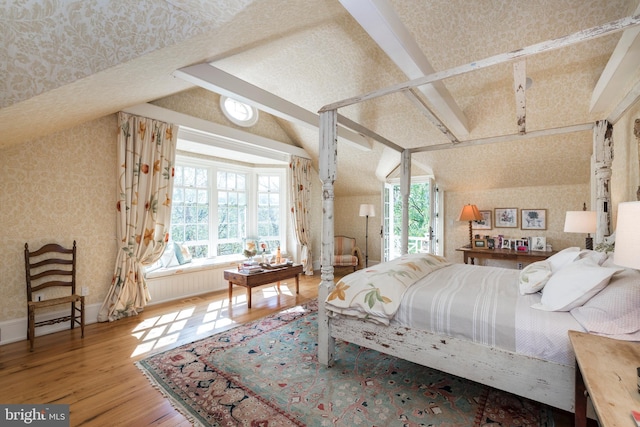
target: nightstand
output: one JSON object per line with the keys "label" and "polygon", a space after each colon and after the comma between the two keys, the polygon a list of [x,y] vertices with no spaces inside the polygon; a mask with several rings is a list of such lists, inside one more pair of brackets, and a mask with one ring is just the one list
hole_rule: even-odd
{"label": "nightstand", "polygon": [[616,340],[596,335],[574,331],[569,331],[569,336],[576,358],[575,407],[575,427],[585,427],[587,420],[587,395],[591,400],[601,427],[610,427],[614,426],[627,427],[636,426],[631,416],[631,410],[640,411],[640,395],[638,388],[637,367],[640,367],[640,342],[635,342]]}

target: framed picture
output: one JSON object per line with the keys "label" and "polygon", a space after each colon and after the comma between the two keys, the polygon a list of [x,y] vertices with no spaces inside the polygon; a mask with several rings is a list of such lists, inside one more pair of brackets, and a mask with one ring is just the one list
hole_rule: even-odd
{"label": "framed picture", "polygon": [[483,219],[477,221],[473,221],[472,226],[473,229],[492,229],[492,211],[490,210],[481,210],[478,212],[482,215]]}
{"label": "framed picture", "polygon": [[519,252],[528,252],[529,250],[529,243],[528,239],[519,239],[515,240],[515,249]]}
{"label": "framed picture", "polygon": [[496,227],[511,228],[517,228],[518,224],[518,208],[495,208],[495,215],[494,215]]}
{"label": "framed picture", "polygon": [[509,239],[503,238],[501,248],[504,249],[512,249],[511,244],[511,240]]}
{"label": "framed picture", "polygon": [[484,249],[488,248],[487,247],[487,239],[473,239],[473,248]]}
{"label": "framed picture", "polygon": [[531,237],[531,245],[530,249],[533,251],[546,251],[546,238],[544,237]]}
{"label": "framed picture", "polygon": [[526,230],[546,230],[546,209],[521,209],[521,229]]}

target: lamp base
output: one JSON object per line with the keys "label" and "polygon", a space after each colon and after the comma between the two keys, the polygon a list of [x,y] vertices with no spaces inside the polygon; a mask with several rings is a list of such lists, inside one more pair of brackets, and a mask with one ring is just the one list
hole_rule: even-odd
{"label": "lamp base", "polygon": [[593,250],[593,238],[591,237],[587,237],[585,241],[585,249],[589,250]]}

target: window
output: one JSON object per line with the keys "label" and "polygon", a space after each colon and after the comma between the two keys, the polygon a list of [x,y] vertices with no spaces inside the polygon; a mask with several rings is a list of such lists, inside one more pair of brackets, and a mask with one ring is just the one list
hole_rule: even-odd
{"label": "window", "polygon": [[223,113],[228,119],[237,125],[245,127],[250,127],[257,123],[258,119],[258,110],[255,108],[247,104],[225,96],[221,96],[220,102]]}
{"label": "window", "polygon": [[220,162],[208,161],[179,156],[176,162],[172,209],[171,237],[173,241],[183,244],[188,248],[194,258],[202,258],[237,254],[241,254],[245,246],[245,238],[258,238],[268,244],[269,248],[274,248],[280,245],[283,250],[285,223],[285,186],[286,168],[266,168],[238,166]]}

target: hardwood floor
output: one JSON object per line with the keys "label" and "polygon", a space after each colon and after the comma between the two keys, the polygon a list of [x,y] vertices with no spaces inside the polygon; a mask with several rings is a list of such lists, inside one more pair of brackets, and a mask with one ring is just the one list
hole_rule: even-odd
{"label": "hardwood floor", "polygon": [[[265,286],[252,290],[252,309],[247,309],[245,289],[234,286],[233,300],[230,308],[226,290],[148,307],[138,316],[109,323],[97,323],[86,326],[85,338],[81,339],[79,330],[61,332],[35,338],[35,351],[29,352],[28,340],[0,346],[0,404],[31,404],[54,403],[70,404],[70,426],[191,426],[188,420],[174,409],[169,402],[154,388],[133,363],[138,360],[160,351],[196,340],[317,297],[317,287],[321,277],[316,276],[300,276],[300,295],[295,295],[295,283],[291,280],[281,282],[282,293],[278,296],[275,286]],[[556,427],[572,426],[572,414],[557,413]]]}

